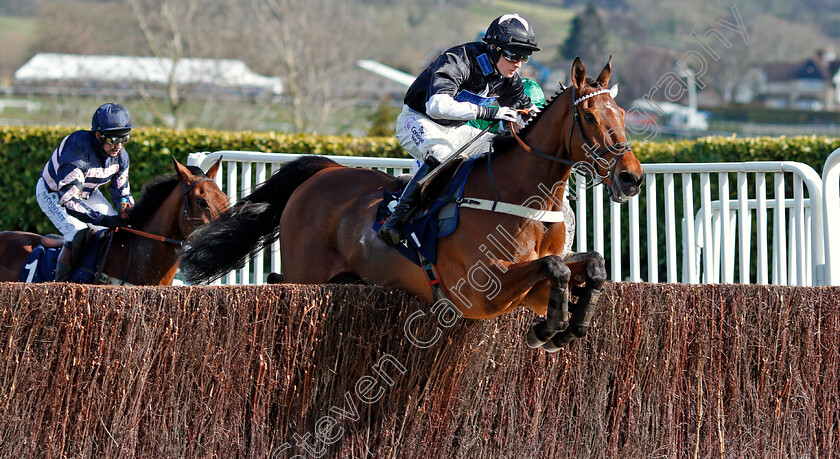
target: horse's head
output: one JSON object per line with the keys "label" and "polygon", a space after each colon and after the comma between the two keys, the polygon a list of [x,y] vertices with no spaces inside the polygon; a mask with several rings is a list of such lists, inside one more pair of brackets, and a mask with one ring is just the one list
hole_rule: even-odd
{"label": "horse's head", "polygon": [[640,192],[644,176],[641,165],[633,153],[629,139],[626,134],[624,121],[625,111],[613,100],[617,93],[617,85],[609,88],[609,81],[611,74],[611,57],[596,79],[587,78],[585,67],[578,56],[574,62],[572,68],[572,115],[569,144],[572,160],[588,172],[592,174],[596,180],[603,182],[609,191],[611,199],[616,202],[625,202]]}
{"label": "horse's head", "polygon": [[190,167],[182,165],[173,157],[174,167],[179,178],[184,199],[180,222],[181,230],[184,237],[189,236],[196,227],[203,225],[214,219],[228,208],[228,196],[219,189],[214,179],[221,163],[221,158],[204,174],[196,167]]}

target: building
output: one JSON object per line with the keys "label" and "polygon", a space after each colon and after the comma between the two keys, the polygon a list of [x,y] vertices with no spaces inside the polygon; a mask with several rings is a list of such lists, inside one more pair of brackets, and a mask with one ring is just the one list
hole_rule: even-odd
{"label": "building", "polygon": [[139,85],[164,88],[173,82],[179,86],[199,90],[215,90],[220,89],[248,95],[277,95],[283,92],[282,80],[278,77],[269,77],[254,73],[242,60],[226,59],[185,58],[176,61],[166,58],[129,56],[76,55],[45,53],[38,53],[14,73],[15,85],[66,86],[98,88],[107,87],[135,87]]}
{"label": "building", "polygon": [[768,108],[810,110],[818,111],[827,110],[832,111],[840,109],[840,62],[832,50],[821,50],[814,57],[794,62],[778,62],[762,64],[753,69],[746,79],[747,83],[740,87],[736,99],[740,102],[757,102]]}

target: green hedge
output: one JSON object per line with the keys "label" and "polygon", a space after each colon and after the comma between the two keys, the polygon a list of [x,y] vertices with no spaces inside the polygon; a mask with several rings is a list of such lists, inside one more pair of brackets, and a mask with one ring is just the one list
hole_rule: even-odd
{"label": "green hedge", "polygon": [[[139,198],[139,192],[143,184],[156,177],[172,173],[170,155],[185,163],[190,152],[228,150],[367,156],[398,157],[403,153],[395,138],[358,138],[347,136],[337,136],[243,132],[222,132],[206,130],[191,130],[179,131],[154,128],[139,128],[132,131],[132,141],[127,146],[131,160],[131,181],[135,198]],[[57,232],[39,207],[34,196],[35,184],[44,165],[63,137],[77,129],[64,127],[0,127],[0,162],[2,169],[0,176],[0,202],[5,203],[5,211],[0,213],[0,230],[14,229],[42,233]]]}
{"label": "green hedge", "polygon": [[[224,132],[205,130],[178,131],[155,128],[138,128],[132,132],[132,141],[127,147],[131,157],[131,179],[136,198],[143,184],[158,176],[171,173],[170,155],[185,163],[189,152],[232,150],[385,157],[400,157],[405,155],[394,137],[359,138],[344,136],[243,132]],[[0,229],[26,230],[42,233],[56,231],[41,211],[34,197],[34,187],[43,165],[64,136],[75,130],[67,127],[0,127],[0,160],[3,172],[0,176],[0,201],[5,203],[5,211],[0,214]],[[643,163],[789,160],[803,162],[821,172],[824,161],[833,150],[840,147],[840,139],[811,136],[798,137],[762,138],[703,138],[691,141],[634,143],[635,154]]]}

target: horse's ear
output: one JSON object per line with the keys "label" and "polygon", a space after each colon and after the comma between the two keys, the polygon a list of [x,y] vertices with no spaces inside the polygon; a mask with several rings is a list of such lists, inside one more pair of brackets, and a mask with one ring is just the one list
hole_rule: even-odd
{"label": "horse's ear", "polygon": [[579,90],[584,86],[586,75],[586,69],[579,56],[577,56],[573,62],[572,71],[572,82],[575,88]]}
{"label": "horse's ear", "polygon": [[194,176],[187,167],[178,162],[176,158],[172,156],[173,163],[177,173],[185,182],[192,180],[194,180]]}
{"label": "horse's ear", "polygon": [[604,68],[599,75],[597,79],[601,87],[605,88],[609,87],[609,81],[611,74],[611,63],[612,57],[611,54]]}
{"label": "horse's ear", "polygon": [[206,173],[206,174],[209,178],[214,179],[219,169],[222,160],[221,156],[211,167]]}

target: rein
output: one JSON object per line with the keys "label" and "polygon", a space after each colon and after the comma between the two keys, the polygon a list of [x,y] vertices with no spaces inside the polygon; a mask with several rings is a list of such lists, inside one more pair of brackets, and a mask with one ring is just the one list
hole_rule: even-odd
{"label": "rein", "polygon": [[117,227],[114,232],[123,230],[136,235],[157,241],[161,242],[174,244],[182,246],[186,245],[185,241],[176,240],[138,230],[128,227]]}

